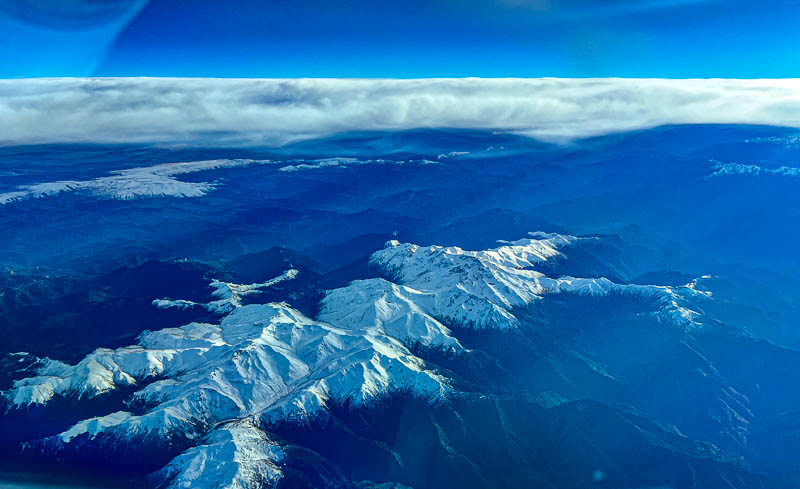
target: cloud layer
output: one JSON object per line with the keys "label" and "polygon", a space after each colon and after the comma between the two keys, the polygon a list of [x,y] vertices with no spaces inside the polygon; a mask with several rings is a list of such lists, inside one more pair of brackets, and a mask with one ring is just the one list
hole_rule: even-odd
{"label": "cloud layer", "polygon": [[112,142],[272,145],[355,130],[397,130],[419,128],[456,128],[509,130],[548,140],[570,139],[668,124],[715,123],[767,124],[800,127],[800,80],[673,80],[651,79],[419,79],[415,80],[315,79],[272,80],[258,79],[91,78],[87,79],[34,79],[0,80],[0,144],[59,142]]}

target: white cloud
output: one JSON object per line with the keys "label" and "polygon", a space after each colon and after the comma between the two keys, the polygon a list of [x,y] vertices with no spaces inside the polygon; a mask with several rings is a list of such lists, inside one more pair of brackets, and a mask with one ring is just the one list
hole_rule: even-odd
{"label": "white cloud", "polygon": [[394,130],[437,127],[510,130],[545,139],[569,139],[668,124],[699,123],[736,123],[781,125],[800,127],[800,80],[719,80],[607,79],[420,79],[416,80],[304,79],[281,80],[231,79],[102,78],[98,79],[34,79],[0,80],[0,144],[55,142],[132,142],[226,144],[278,144],[353,130]]}

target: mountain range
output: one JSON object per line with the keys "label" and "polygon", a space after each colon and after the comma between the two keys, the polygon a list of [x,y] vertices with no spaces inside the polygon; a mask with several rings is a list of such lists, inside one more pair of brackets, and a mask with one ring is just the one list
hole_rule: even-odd
{"label": "mountain range", "polygon": [[447,130],[353,133],[275,148],[238,149],[115,145],[48,145],[0,148],[0,226],[10,231],[0,236],[0,329],[5,339],[0,349],[0,457],[3,467],[92,477],[98,487],[363,488],[792,488],[800,482],[800,466],[793,455],[800,444],[800,389],[791,380],[800,367],[797,203],[797,131],[767,126],[670,126],[556,144],[503,133]]}

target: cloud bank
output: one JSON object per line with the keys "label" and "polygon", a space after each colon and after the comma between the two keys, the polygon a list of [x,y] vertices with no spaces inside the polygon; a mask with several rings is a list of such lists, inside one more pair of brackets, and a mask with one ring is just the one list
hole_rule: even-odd
{"label": "cloud bank", "polygon": [[0,145],[55,142],[162,143],[274,145],[354,130],[398,130],[424,128],[492,129],[517,132],[547,140],[565,140],[669,124],[719,123],[767,124],[800,127],[800,80],[720,80],[606,79],[417,79],[413,80],[323,79],[183,79],[157,78],[89,78],[81,79],[32,79],[0,80]]}

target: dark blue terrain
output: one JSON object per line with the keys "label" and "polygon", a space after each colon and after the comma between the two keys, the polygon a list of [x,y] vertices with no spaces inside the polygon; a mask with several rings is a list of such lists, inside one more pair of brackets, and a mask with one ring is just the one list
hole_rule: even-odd
{"label": "dark blue terrain", "polygon": [[[448,323],[471,355],[456,357],[433,351],[414,352],[452,380],[459,394],[437,407],[398,394],[366,408],[331,404],[328,416],[303,425],[285,423],[272,430],[291,452],[279,487],[391,488],[687,488],[787,489],[800,487],[800,255],[800,153],[797,131],[773,126],[669,126],[554,145],[511,134],[446,130],[348,134],[277,148],[235,148],[57,145],[0,148],[0,195],[40,182],[95,180],[118,170],[213,159],[267,160],[271,163],[199,171],[175,176],[179,181],[212,182],[216,187],[199,197],[147,196],[122,200],[78,190],[0,203],[0,391],[31,374],[32,363],[14,352],[74,363],[97,348],[130,345],[141,332],[216,319],[204,309],[156,309],[151,301],[164,297],[209,302],[212,278],[245,284],[268,280],[293,266],[300,276],[247,299],[255,303],[284,302],[314,318],[324,291],[347,285],[352,280],[386,275],[367,261],[387,240],[481,250],[540,231],[601,238],[595,244],[567,249],[564,257],[540,264],[545,276],[605,277],[619,284],[680,286],[698,279],[697,287],[712,294],[702,311],[711,326],[696,330],[672,328],[643,313],[653,307],[646,300],[624,296],[556,296],[526,314],[524,327],[500,333],[472,330]],[[67,481],[87,475],[114,476],[114,485],[167,484],[146,476],[164,465],[175,453],[127,446],[98,451],[24,451],[19,444],[63,431],[80,419],[114,411],[122,399],[112,396],[87,402],[66,399],[45,408],[0,406],[0,467],[28,465]],[[354,158],[326,164],[327,158]]]}

